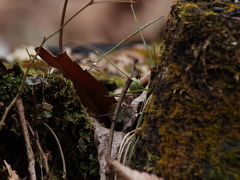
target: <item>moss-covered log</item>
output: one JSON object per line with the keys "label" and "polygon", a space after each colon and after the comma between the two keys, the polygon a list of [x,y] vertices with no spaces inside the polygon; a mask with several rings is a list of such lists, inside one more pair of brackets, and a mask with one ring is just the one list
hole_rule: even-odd
{"label": "moss-covered log", "polygon": [[[168,179],[182,179],[186,180],[197,179],[230,179],[235,180],[240,179],[240,78],[240,22],[238,18],[230,17],[224,14],[219,14],[211,10],[212,3],[210,7],[206,2],[201,3],[178,3],[173,7],[161,45],[161,56],[158,69],[158,76],[156,78],[154,90],[146,109],[140,137],[136,149],[134,160],[135,168],[151,172]],[[235,4],[226,4],[233,9],[227,8],[223,11],[232,11],[240,6]]]}
{"label": "moss-covered log", "polygon": [[[62,78],[51,76],[44,77],[40,76],[32,76],[27,79],[27,84],[22,97],[24,104],[26,117],[33,129],[38,132],[40,141],[44,152],[48,154],[50,171],[53,179],[61,179],[63,173],[61,157],[57,143],[53,136],[43,123],[47,123],[57,135],[62,147],[66,162],[67,174],[67,178],[72,180],[87,179],[97,179],[99,166],[97,158],[97,150],[94,144],[94,129],[90,121],[84,118],[85,114],[80,101],[76,95],[73,87],[70,81]],[[28,167],[27,156],[21,127],[18,121],[18,114],[14,107],[10,112],[6,120],[6,125],[0,131],[0,179],[3,180],[7,179],[7,171],[3,169],[3,160],[6,160],[12,167],[19,174],[21,178],[28,176]],[[23,74],[19,66],[7,70],[0,61],[0,114],[2,115],[5,108],[18,92],[18,88],[23,78]],[[32,136],[32,143],[35,154],[38,179],[41,179],[41,171],[42,159]]]}

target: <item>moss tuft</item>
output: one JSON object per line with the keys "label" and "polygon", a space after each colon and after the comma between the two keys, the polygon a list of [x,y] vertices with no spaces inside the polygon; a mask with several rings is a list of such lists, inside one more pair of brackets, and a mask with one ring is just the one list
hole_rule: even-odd
{"label": "moss tuft", "polygon": [[[29,85],[25,88],[22,96],[26,113],[27,119],[35,130],[37,131],[44,151],[49,154],[49,166],[54,179],[60,179],[62,175],[62,162],[58,147],[53,136],[43,124],[46,123],[51,127],[58,137],[62,147],[66,162],[67,172],[67,178],[72,180],[85,179],[94,179],[98,178],[98,172],[99,168],[97,156],[97,151],[94,144],[94,129],[92,123],[87,119],[85,119],[85,113],[80,101],[76,95],[71,82],[65,79],[49,76],[45,77],[35,76],[28,80]],[[15,108],[13,108],[8,116],[6,120],[6,125],[0,132],[0,162],[2,166],[4,158],[18,173],[20,177],[24,177],[28,174],[27,165],[26,153],[20,125],[17,120],[19,118]],[[0,100],[1,104],[0,109],[1,114],[12,99],[16,94],[23,77],[22,72],[18,72],[13,69],[9,69],[6,73],[0,74]],[[39,164],[41,160],[39,153],[33,142],[33,146],[37,162],[37,173],[40,179],[40,169]],[[36,78],[42,83],[33,86],[31,82]],[[4,170],[0,169],[0,177],[5,174]]]}

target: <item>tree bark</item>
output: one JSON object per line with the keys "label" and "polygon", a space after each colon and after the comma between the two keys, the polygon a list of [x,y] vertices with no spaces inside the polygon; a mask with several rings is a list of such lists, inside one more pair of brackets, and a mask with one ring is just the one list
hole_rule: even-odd
{"label": "tree bark", "polygon": [[141,135],[137,145],[134,160],[133,160],[135,168],[156,174],[166,179],[240,179],[240,165],[238,157],[240,150],[240,135],[239,131],[240,125],[240,85],[239,81],[240,71],[240,21],[236,18],[231,17],[216,13],[209,9],[205,1],[206,6],[202,8],[203,4],[189,3],[178,3],[173,7],[162,42],[160,43],[161,55],[158,68],[158,74],[156,77],[152,95],[145,112]]}

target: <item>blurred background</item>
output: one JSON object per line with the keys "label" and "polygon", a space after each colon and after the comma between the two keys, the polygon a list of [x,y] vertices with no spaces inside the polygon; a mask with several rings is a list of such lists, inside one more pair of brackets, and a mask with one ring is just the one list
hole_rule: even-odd
{"label": "blurred background", "polygon": [[[1,56],[18,47],[24,45],[28,46],[29,45],[38,46],[41,42],[44,36],[47,36],[59,27],[61,14],[64,0],[0,0],[0,56]],[[113,43],[121,40],[136,29],[135,23],[131,11],[130,4],[124,3],[103,3],[90,6],[69,24],[68,24],[64,30],[64,45],[69,46],[73,46],[81,44],[94,43]],[[137,0],[137,3],[134,5],[140,26],[161,15],[167,15],[169,12],[171,4],[171,0]],[[144,31],[144,37],[150,41],[155,39],[160,33],[166,21],[166,17],[145,30]],[[69,0],[66,16],[67,19],[90,0]],[[57,35],[45,44],[58,46],[58,35]],[[135,41],[139,40],[139,36],[135,36],[131,41]]]}

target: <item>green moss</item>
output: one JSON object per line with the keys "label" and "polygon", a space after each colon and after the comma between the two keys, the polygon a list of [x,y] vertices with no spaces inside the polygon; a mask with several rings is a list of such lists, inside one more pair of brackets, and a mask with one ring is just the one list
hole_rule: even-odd
{"label": "green moss", "polygon": [[154,62],[151,67],[155,67],[159,66],[160,63],[161,65],[161,57],[164,55],[165,51],[165,44],[162,40],[160,43],[158,42],[153,43],[149,53],[151,54],[154,61]]}
{"label": "green moss", "polygon": [[206,15],[219,15],[213,11],[209,10],[211,11],[207,11],[203,13]]}
{"label": "green moss", "polygon": [[[50,126],[57,135],[62,147],[66,162],[67,172],[68,179],[82,179],[86,178],[90,179],[94,179],[98,178],[98,171],[99,167],[97,157],[97,151],[94,144],[94,129],[92,123],[88,119],[84,119],[86,114],[82,106],[80,101],[76,95],[71,82],[61,78],[51,76],[39,77],[42,80],[40,84],[33,86],[27,85],[25,89],[22,97],[24,104],[26,116],[31,125],[38,133],[44,152],[49,153],[49,161],[50,171],[55,179],[59,179],[62,175],[62,162],[58,147],[54,138],[47,128],[42,124],[45,122]],[[18,115],[14,107],[6,120],[6,125],[0,132],[0,163],[2,163],[4,159],[11,164],[21,177],[25,177],[28,173],[27,168],[27,160],[21,128],[16,119]],[[4,106],[0,106],[0,112],[3,112],[6,106],[16,94],[23,77],[21,71],[20,73],[12,70],[7,71],[14,71],[8,74],[8,72],[0,75],[0,102],[3,102]],[[37,162],[37,165],[40,161],[40,156],[33,142],[33,144]],[[38,165],[37,167],[38,176],[40,177],[40,170]],[[18,165],[14,163],[18,161]]]}
{"label": "green moss", "polygon": [[[158,68],[160,76],[156,76],[154,91],[145,111],[144,120],[142,127],[142,131],[137,145],[136,154],[134,160],[136,169],[146,170],[168,179],[236,179],[240,179],[239,168],[240,136],[239,132],[240,128],[240,92],[239,75],[240,71],[239,64],[239,54],[240,44],[233,42],[239,42],[239,22],[232,19],[225,18],[219,15],[205,14],[198,14],[199,12],[194,5],[184,5],[177,5],[173,8],[163,40],[160,44],[164,43],[165,51],[160,58],[161,62]],[[187,7],[189,15],[185,13],[184,7]],[[191,6],[195,10],[190,10]]]}
{"label": "green moss", "polygon": [[179,17],[184,19],[185,18],[191,16],[193,16],[193,10],[199,9],[198,5],[194,3],[183,3],[185,4],[181,4],[178,6],[179,10],[179,15],[178,15]]}

